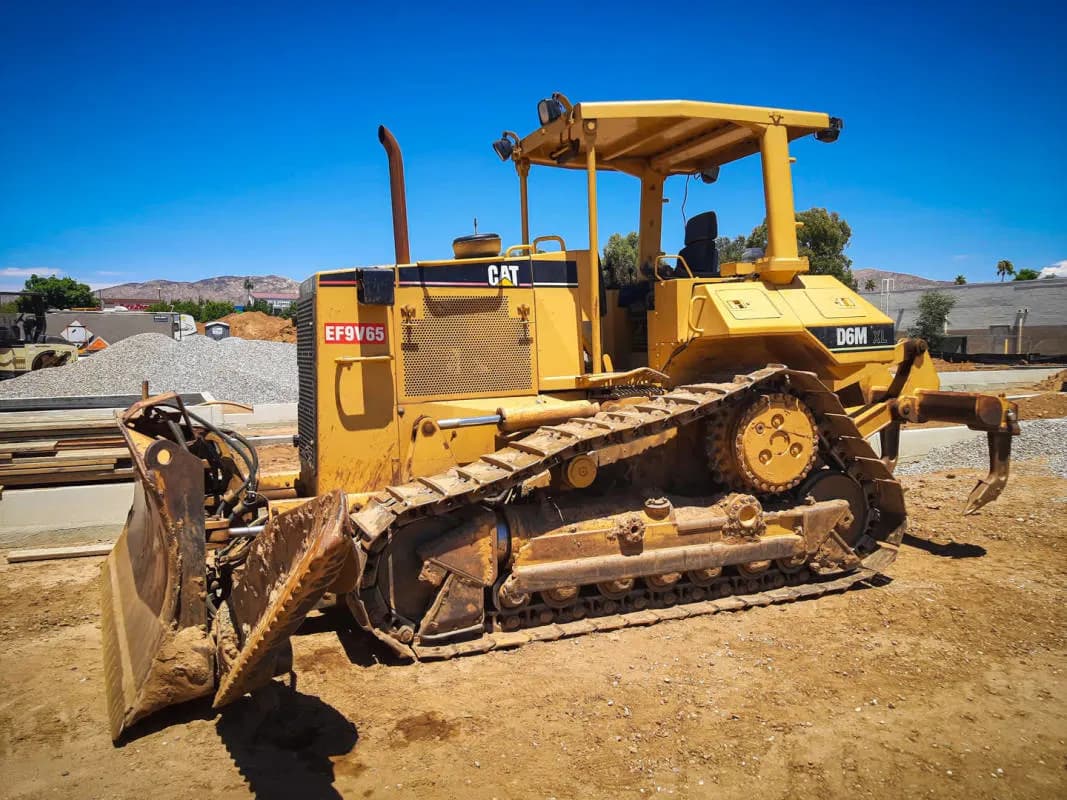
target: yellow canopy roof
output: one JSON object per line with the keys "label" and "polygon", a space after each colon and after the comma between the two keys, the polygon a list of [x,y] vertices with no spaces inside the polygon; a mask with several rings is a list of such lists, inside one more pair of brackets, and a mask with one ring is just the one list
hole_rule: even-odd
{"label": "yellow canopy roof", "polygon": [[572,168],[585,168],[589,133],[593,132],[598,168],[640,174],[650,169],[661,174],[692,174],[759,152],[760,129],[769,125],[785,125],[791,140],[831,127],[830,117],[824,113],[680,100],[577,103],[559,118],[521,139],[521,156],[534,164]]}

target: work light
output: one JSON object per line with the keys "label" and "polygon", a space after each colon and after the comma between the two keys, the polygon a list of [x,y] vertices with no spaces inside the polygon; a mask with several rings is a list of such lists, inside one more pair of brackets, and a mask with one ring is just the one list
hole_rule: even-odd
{"label": "work light", "polygon": [[818,141],[826,143],[833,143],[838,139],[840,132],[843,127],[843,119],[835,117],[830,117],[830,127],[819,131],[815,132],[814,136]]}
{"label": "work light", "polygon": [[541,126],[546,126],[563,115],[564,109],[560,101],[553,97],[540,100],[538,104],[538,113]]}
{"label": "work light", "polygon": [[501,138],[493,143],[493,149],[502,161],[507,161],[513,153],[514,147],[510,139],[505,134]]}

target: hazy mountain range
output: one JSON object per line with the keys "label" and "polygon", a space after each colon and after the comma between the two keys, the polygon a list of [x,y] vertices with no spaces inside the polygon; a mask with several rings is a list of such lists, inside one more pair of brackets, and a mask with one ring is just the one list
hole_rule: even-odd
{"label": "hazy mountain range", "polygon": [[919,289],[938,286],[952,285],[952,281],[939,281],[908,273],[890,271],[871,268],[853,269],[853,273],[860,291],[865,291],[865,287],[868,280],[873,280],[876,285],[876,291],[882,291],[882,279],[894,279],[893,289],[898,291],[910,289]]}
{"label": "hazy mountain range", "polygon": [[244,283],[247,278],[251,277],[254,292],[275,293],[296,293],[300,284],[293,279],[276,275],[261,276],[219,276],[191,282],[164,280],[155,280],[139,283],[126,283],[100,290],[102,298],[157,300],[161,298],[166,301],[183,300],[224,300],[239,304],[245,303],[246,297]]}
{"label": "hazy mountain range", "polygon": [[[185,299],[226,300],[239,304],[245,301],[244,282],[247,276],[219,276],[191,282],[164,280],[154,280],[138,283],[127,283],[103,289],[101,293],[104,298],[139,299],[155,299],[174,300]],[[895,291],[949,285],[951,281],[938,281],[907,273],[867,268],[853,270],[859,289],[863,291],[867,280],[874,280],[880,292],[882,278],[893,278]],[[252,276],[253,292],[280,293],[294,293],[298,291],[299,282],[283,276],[268,275],[264,276]]]}

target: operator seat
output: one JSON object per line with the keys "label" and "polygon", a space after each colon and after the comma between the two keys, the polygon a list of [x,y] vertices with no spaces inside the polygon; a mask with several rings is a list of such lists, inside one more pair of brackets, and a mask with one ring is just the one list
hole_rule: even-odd
{"label": "operator seat", "polygon": [[720,273],[718,255],[716,247],[717,229],[717,217],[715,211],[708,211],[695,216],[688,220],[685,227],[684,247],[679,253],[696,277],[718,277]]}

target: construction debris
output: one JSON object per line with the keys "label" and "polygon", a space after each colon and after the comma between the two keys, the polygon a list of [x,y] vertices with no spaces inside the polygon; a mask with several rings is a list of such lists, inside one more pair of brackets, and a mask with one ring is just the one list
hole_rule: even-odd
{"label": "construction debris", "polygon": [[113,418],[98,411],[79,415],[68,412],[27,412],[0,414],[0,484],[10,487],[20,487],[122,480],[130,480],[133,474],[130,454]]}
{"label": "construction debris", "polygon": [[201,335],[178,341],[154,332],[131,337],[71,365],[34,372],[0,384],[0,397],[43,397],[121,394],[140,394],[142,381],[147,380],[153,393],[172,391],[185,392],[209,392],[217,398],[246,403],[284,403],[297,401],[296,348],[294,344],[233,338],[217,342]]}

